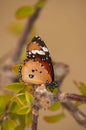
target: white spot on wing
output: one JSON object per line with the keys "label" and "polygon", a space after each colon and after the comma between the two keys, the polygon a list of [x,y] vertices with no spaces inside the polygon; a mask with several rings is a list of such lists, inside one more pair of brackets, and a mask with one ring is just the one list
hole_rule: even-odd
{"label": "white spot on wing", "polygon": [[31,54],[31,52],[28,53]]}
{"label": "white spot on wing", "polygon": [[48,52],[48,49],[46,47],[42,47],[43,51]]}
{"label": "white spot on wing", "polygon": [[32,50],[33,55],[34,54],[45,55],[45,52],[44,52],[40,50]]}
{"label": "white spot on wing", "polygon": [[36,55],[33,55],[33,59],[35,56]]}
{"label": "white spot on wing", "polygon": [[48,57],[46,57],[46,60],[48,60]]}

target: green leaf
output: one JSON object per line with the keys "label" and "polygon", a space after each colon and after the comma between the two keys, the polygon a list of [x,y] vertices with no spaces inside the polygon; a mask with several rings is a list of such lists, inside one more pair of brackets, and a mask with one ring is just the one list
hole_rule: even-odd
{"label": "green leaf", "polygon": [[41,8],[44,6],[47,0],[41,0],[37,3],[36,7]]}
{"label": "green leaf", "polygon": [[16,126],[16,122],[14,122],[14,121],[10,119],[5,121],[3,126],[3,130],[14,130]]}
{"label": "green leaf", "polygon": [[12,96],[8,94],[3,94],[5,95],[0,96],[0,116],[4,111],[5,109],[7,104],[8,104]]}
{"label": "green leaf", "polygon": [[85,84],[81,82],[80,81],[80,85],[79,88],[81,92],[85,97],[86,95],[86,84]]}
{"label": "green leaf", "polygon": [[10,112],[10,118],[15,121],[18,120],[17,114]]}
{"label": "green leaf", "polygon": [[8,84],[10,85],[6,86],[6,89],[10,91],[18,93],[19,92],[24,89],[24,84],[23,83],[15,82],[17,83]]}
{"label": "green leaf", "polygon": [[13,23],[8,26],[8,30],[9,32],[15,34],[13,35],[17,35],[21,34],[24,29],[24,25],[20,23]]}
{"label": "green leaf", "polygon": [[16,12],[16,18],[19,19],[23,19],[31,16],[35,11],[35,9],[31,6],[22,6],[24,7],[20,7]]}
{"label": "green leaf", "polygon": [[27,103],[28,103],[32,104],[34,100],[33,96],[29,93],[26,91],[25,94],[26,99]]}
{"label": "green leaf", "polygon": [[82,94],[82,95],[86,96],[86,84],[85,84],[82,82],[78,82],[74,81],[74,83],[79,89]]}
{"label": "green leaf", "polygon": [[17,102],[12,102],[9,108],[9,112],[14,113],[18,114],[17,113],[17,111],[21,108],[21,104],[20,106]]}
{"label": "green leaf", "polygon": [[29,128],[32,122],[32,116],[31,112],[27,114],[25,120],[26,126]]}
{"label": "green leaf", "polygon": [[59,121],[65,117],[64,113],[62,113],[57,115],[51,116],[45,116],[44,119],[46,122],[51,123],[55,123]]}
{"label": "green leaf", "polygon": [[24,115],[24,114],[28,114],[31,110],[31,108],[27,106],[24,106],[20,108],[17,112],[17,114]]}
{"label": "green leaf", "polygon": [[25,91],[27,91],[31,93],[32,87],[32,85],[28,85],[25,87]]}
{"label": "green leaf", "polygon": [[20,93],[17,97],[16,99],[19,104],[23,105],[27,103],[25,96],[25,93],[20,94],[22,93]]}
{"label": "green leaf", "polygon": [[54,103],[49,109],[50,111],[54,111],[58,110],[61,106],[61,103]]}
{"label": "green leaf", "polygon": [[58,94],[58,92],[59,92],[57,88],[54,88],[53,92],[54,94]]}
{"label": "green leaf", "polygon": [[21,66],[22,68],[22,64],[18,64],[18,65],[13,66],[12,71],[16,74],[18,75],[19,73],[19,67]]}
{"label": "green leaf", "polygon": [[19,123],[22,127],[23,129],[26,125],[25,124],[25,119],[26,115],[17,115]]}
{"label": "green leaf", "polygon": [[21,126],[18,126],[14,129],[17,130],[23,130],[25,129]]}

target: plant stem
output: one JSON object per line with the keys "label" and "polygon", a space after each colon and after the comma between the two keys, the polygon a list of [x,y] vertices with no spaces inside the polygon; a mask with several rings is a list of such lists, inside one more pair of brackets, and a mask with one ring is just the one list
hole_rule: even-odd
{"label": "plant stem", "polygon": [[38,115],[32,114],[32,130],[37,130],[38,122]]}
{"label": "plant stem", "polygon": [[[37,19],[43,7],[39,8],[41,7],[36,6],[37,4],[36,2],[35,9],[35,11],[33,15],[29,18],[28,19],[26,26],[23,33],[22,34],[19,40],[18,45],[15,50],[12,58],[14,62],[19,61],[20,55],[22,51],[22,49],[24,45],[25,41],[27,38],[27,36],[29,36],[32,29],[35,23],[35,22]],[[42,0],[37,1],[40,2],[44,0]]]}

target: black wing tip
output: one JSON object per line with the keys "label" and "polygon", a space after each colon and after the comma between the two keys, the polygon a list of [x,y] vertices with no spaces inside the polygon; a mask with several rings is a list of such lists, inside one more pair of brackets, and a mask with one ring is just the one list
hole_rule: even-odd
{"label": "black wing tip", "polygon": [[41,38],[40,36],[34,36],[31,42],[35,42],[42,46],[43,48],[45,46],[46,47],[45,43]]}
{"label": "black wing tip", "polygon": [[40,36],[34,36],[32,40],[32,42],[36,42],[40,40],[41,41],[42,41]]}

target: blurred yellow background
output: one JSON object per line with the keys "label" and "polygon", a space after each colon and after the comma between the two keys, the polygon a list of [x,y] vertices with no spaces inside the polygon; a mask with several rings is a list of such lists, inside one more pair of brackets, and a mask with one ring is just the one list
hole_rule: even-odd
{"label": "blurred yellow background", "polygon": [[[73,83],[73,80],[80,81],[86,83],[86,32],[86,0],[48,0],[48,1],[42,11],[39,18],[37,19],[36,24],[37,31],[37,35],[41,36],[43,40],[45,40],[46,43],[51,53],[52,59],[58,62],[63,62],[69,65],[70,67],[70,73],[65,79],[62,87],[62,91],[67,92],[79,93],[78,89],[77,89]],[[8,0],[4,0],[0,2],[0,53],[0,57],[10,50],[11,49],[16,45],[19,38],[19,37],[11,35],[13,34],[8,33],[7,28],[9,24],[15,22],[16,20],[14,16],[16,9],[21,6],[30,4],[31,5],[36,4],[34,3],[38,1],[36,0],[14,0],[16,1]],[[66,115],[66,118],[61,120],[60,122],[54,124],[50,124],[46,123],[42,120],[42,116],[45,115],[49,114],[49,112],[47,111],[43,111],[43,109],[40,113],[40,119],[39,126],[38,130],[50,130],[55,129],[62,130],[66,129],[67,130],[84,130],[84,128],[77,124],[73,118],[68,112],[64,110]],[[83,106],[79,107],[86,113],[86,108],[84,104]],[[50,114],[54,114],[52,113],[50,113]]]}

